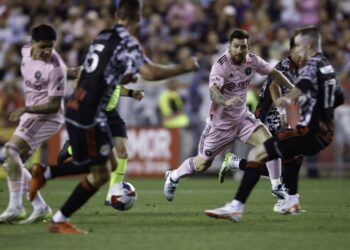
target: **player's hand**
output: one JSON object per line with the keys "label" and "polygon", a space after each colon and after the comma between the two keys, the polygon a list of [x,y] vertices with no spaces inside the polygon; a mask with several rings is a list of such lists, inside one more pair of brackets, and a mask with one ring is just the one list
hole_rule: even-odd
{"label": "player's hand", "polygon": [[73,67],[67,68],[67,76],[68,78],[72,78],[74,79],[79,77],[81,72],[82,67],[78,66],[80,67]]}
{"label": "player's hand", "polygon": [[192,57],[190,58],[185,61],[184,61],[183,65],[186,72],[193,71],[194,71],[198,70],[199,66],[198,58],[196,57]]}
{"label": "player's hand", "polygon": [[142,90],[133,90],[133,98],[139,101],[141,101],[144,97],[144,91]]}
{"label": "player's hand", "polygon": [[291,100],[289,98],[283,97],[281,97],[277,99],[275,103],[277,108],[280,109],[285,109],[290,103],[291,105]]}
{"label": "player's hand", "polygon": [[234,96],[225,101],[225,103],[224,103],[226,107],[228,107],[233,106],[242,102],[241,98],[238,96]]}
{"label": "player's hand", "polygon": [[137,82],[138,78],[136,74],[127,74],[123,76],[119,83],[119,84],[124,85],[128,84],[129,83],[133,83]]}
{"label": "player's hand", "polygon": [[17,108],[14,112],[12,112],[9,118],[9,121],[13,122],[17,122],[23,113],[25,113],[25,108],[27,107],[19,107],[21,108]]}
{"label": "player's hand", "polygon": [[281,123],[281,129],[288,129],[290,128],[290,124],[289,126],[287,116],[286,114],[282,114],[280,115]]}

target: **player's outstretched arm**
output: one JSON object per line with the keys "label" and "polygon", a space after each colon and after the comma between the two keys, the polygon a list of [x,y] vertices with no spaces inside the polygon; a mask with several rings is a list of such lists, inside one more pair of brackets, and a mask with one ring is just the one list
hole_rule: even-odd
{"label": "player's outstretched arm", "polygon": [[210,96],[212,101],[217,104],[222,105],[227,107],[235,105],[241,102],[241,101],[240,97],[236,96],[234,96],[230,98],[225,97],[224,95],[220,93],[220,91],[217,86],[214,85],[210,87]]}
{"label": "player's outstretched arm", "polygon": [[[269,89],[271,96],[273,102],[275,106],[277,106],[276,103],[277,99],[282,97],[281,87],[274,81],[273,80],[269,86]],[[280,114],[281,123],[281,127],[284,128],[288,127],[288,123],[287,116],[285,108],[278,108],[278,110]]]}
{"label": "player's outstretched arm", "polygon": [[273,69],[269,76],[273,80],[278,84],[281,86],[284,86],[289,89],[292,89],[294,86],[281,72],[275,69]]}
{"label": "player's outstretched arm", "polygon": [[299,88],[295,87],[293,87],[286,95],[282,97],[277,99],[275,103],[277,107],[281,109],[285,109],[287,106],[293,102],[295,102],[299,97],[303,95],[303,93]]}
{"label": "player's outstretched arm", "polygon": [[154,81],[166,79],[175,76],[183,74],[189,72],[197,70],[199,66],[198,63],[198,59],[195,57],[191,57],[184,62],[180,64],[166,65],[156,64],[151,62],[147,63],[140,68],[140,73],[143,78],[144,79],[150,81]]}

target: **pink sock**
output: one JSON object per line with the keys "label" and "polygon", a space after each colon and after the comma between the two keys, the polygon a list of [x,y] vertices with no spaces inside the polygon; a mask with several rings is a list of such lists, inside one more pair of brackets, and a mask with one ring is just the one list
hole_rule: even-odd
{"label": "pink sock", "polygon": [[193,157],[185,160],[176,170],[172,171],[172,172],[170,177],[172,181],[176,182],[181,178],[192,174],[196,172],[197,172],[194,162],[194,158]]}

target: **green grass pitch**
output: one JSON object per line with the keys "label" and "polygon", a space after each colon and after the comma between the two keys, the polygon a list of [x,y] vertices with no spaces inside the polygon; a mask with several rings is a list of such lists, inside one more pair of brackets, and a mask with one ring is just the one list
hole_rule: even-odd
{"label": "green grass pitch", "polygon": [[[203,210],[219,207],[231,199],[239,183],[228,179],[224,184],[218,184],[215,178],[191,178],[182,180],[173,202],[167,202],[162,194],[163,180],[159,179],[128,179],[136,187],[138,194],[138,200],[134,208],[126,212],[119,212],[103,205],[106,191],[106,186],[72,217],[72,222],[82,229],[89,231],[89,235],[55,235],[47,232],[45,223],[30,225],[0,225],[0,250],[7,250],[59,250],[79,249],[84,250],[116,249],[127,250],[223,250],[228,249],[247,250],[276,249],[287,250],[291,249],[320,250],[331,250],[350,249],[350,180],[331,179],[311,180],[304,179],[300,180],[301,205],[306,212],[298,216],[284,216],[271,212],[274,201],[270,193],[270,183],[266,180],[261,180],[252,193],[245,208],[244,216],[239,224],[224,220],[215,219],[205,216]],[[77,179],[62,179],[49,182],[43,190],[44,197],[54,210],[60,207],[66,199],[78,181]],[[8,197],[5,179],[0,179],[0,210],[4,210],[7,204]],[[27,213],[32,212],[26,201]]]}

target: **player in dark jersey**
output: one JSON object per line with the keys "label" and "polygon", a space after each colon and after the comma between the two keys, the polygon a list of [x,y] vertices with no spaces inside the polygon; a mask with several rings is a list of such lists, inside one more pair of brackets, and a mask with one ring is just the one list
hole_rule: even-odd
{"label": "player in dark jersey", "polygon": [[145,56],[137,39],[131,35],[139,23],[141,15],[141,2],[137,0],[120,0],[116,15],[116,24],[113,28],[104,30],[99,34],[90,46],[83,65],[83,69],[77,86],[67,105],[66,116],[66,124],[73,151],[73,161],[64,164],[89,165],[91,172],[79,183],[63,206],[54,215],[48,227],[50,232],[71,234],[84,233],[69,222],[69,217],[88,201],[87,200],[109,179],[111,166],[108,160],[112,147],[112,138],[109,128],[106,123],[107,119],[103,109],[106,105],[117,83],[130,82],[126,79],[132,77],[138,72],[146,80],[160,80],[197,69],[198,65],[196,58],[191,58],[181,64],[164,66],[152,63]]}
{"label": "player in dark jersey", "polygon": [[[117,110],[117,106],[119,97],[124,96],[131,97],[139,101],[144,97],[144,92],[141,90],[135,90],[126,88],[122,85],[117,85],[110,100],[104,109],[107,119],[107,123],[114,141],[114,147],[110,155],[110,159],[112,166],[112,171],[109,185],[109,189],[116,183],[124,181],[124,177],[127,165],[128,156],[127,149],[127,129],[125,121],[122,118]],[[72,160],[72,147],[70,141],[67,140],[58,154],[57,161],[59,167],[55,166],[49,166],[38,164],[33,166],[32,170],[33,178],[31,182],[30,197],[39,189],[46,185],[47,181],[63,176],[85,174],[90,173],[90,169],[88,165],[77,165],[71,166],[67,164],[63,164],[64,162]],[[109,201],[105,200],[105,205],[110,205]]]}
{"label": "player in dark jersey", "polygon": [[300,69],[294,88],[286,95],[276,100],[276,106],[281,109],[285,109],[289,103],[299,100],[300,108],[299,107],[300,118],[296,128],[289,131],[281,131],[276,135],[250,151],[248,155],[248,161],[241,161],[240,164],[246,164],[246,171],[236,195],[234,201],[240,201],[240,207],[232,206],[232,202],[226,204],[224,207],[210,210],[206,210],[207,215],[214,217],[232,220],[232,217],[242,216],[245,202],[258,180],[260,175],[260,168],[264,167],[266,161],[281,158],[282,160],[291,159],[304,155],[312,155],[319,152],[331,143],[333,136],[333,119],[334,109],[343,103],[343,94],[338,83],[334,69],[330,62],[322,53],[321,40],[320,34],[315,27],[305,27],[297,30],[294,36],[294,47]]}
{"label": "player in dark jersey", "polygon": [[[261,87],[261,92],[258,106],[255,113],[256,117],[260,119],[269,130],[272,135],[276,135],[278,130],[289,130],[290,126],[287,120],[287,113],[277,109],[274,103],[278,98],[288,93],[288,89],[284,87],[280,87],[277,83],[268,78]],[[298,188],[298,175],[304,157],[297,157],[297,158],[283,162],[282,175],[283,180],[288,191],[288,198],[284,199],[279,199],[272,210],[284,214],[296,214],[302,211],[299,201]],[[283,73],[287,77],[290,82],[294,83],[297,78],[297,58],[294,49],[294,36],[290,40],[290,55],[279,62],[275,67],[275,68]],[[238,164],[241,159],[232,153],[226,153],[224,162],[221,167],[219,173],[219,182],[223,183],[226,172],[240,169],[244,171],[247,168],[242,164]],[[268,176],[268,171],[266,167],[261,169],[261,175]],[[286,210],[286,202],[288,199],[288,206]]]}

